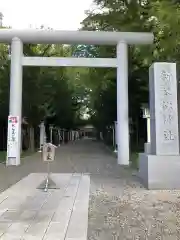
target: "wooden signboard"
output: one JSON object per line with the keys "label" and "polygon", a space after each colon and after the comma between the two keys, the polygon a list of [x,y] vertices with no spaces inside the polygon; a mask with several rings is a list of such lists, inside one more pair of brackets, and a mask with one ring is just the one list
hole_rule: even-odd
{"label": "wooden signboard", "polygon": [[43,161],[47,162],[51,162],[54,161],[55,157],[55,149],[58,148],[54,145],[50,143],[48,143],[44,145],[43,148]]}

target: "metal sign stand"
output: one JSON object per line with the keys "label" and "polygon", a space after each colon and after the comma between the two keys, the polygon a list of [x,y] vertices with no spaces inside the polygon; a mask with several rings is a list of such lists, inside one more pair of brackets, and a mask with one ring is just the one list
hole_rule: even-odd
{"label": "metal sign stand", "polygon": [[46,193],[48,190],[49,189],[59,189],[53,180],[51,179],[50,174],[50,162],[48,162],[47,165],[47,176],[45,180],[39,185],[38,189],[41,189],[45,191]]}
{"label": "metal sign stand", "polygon": [[[47,176],[45,180],[39,185],[37,189],[43,189],[46,193],[48,190],[49,189],[59,189],[53,180],[51,179],[50,174],[50,162],[52,162],[52,161],[51,157],[47,154],[47,159],[45,160],[47,163]],[[49,148],[50,145],[47,144]],[[52,144],[51,147],[53,146]]]}

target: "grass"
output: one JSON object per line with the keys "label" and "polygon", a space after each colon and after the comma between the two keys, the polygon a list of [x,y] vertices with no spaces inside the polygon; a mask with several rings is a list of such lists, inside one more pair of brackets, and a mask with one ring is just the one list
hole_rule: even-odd
{"label": "grass", "polygon": [[[139,167],[139,162],[138,164],[139,155],[138,157],[139,153],[139,152],[134,151],[130,153],[130,156],[131,168],[136,169],[140,168]],[[114,152],[114,147],[111,145],[107,145],[112,152]]]}
{"label": "grass", "polygon": [[[7,152],[5,151],[0,151],[0,163],[2,163],[6,161],[6,156]],[[32,154],[34,154],[32,152],[28,151],[24,151],[23,153],[22,151],[21,158],[23,158]]]}
{"label": "grass", "polygon": [[[141,149],[139,149],[136,151],[135,149],[137,149],[137,148],[134,148],[134,151],[133,150],[130,154],[130,160],[131,166],[130,164],[131,168],[132,168],[137,170],[139,167],[138,158],[139,160],[139,152],[141,152]],[[113,144],[109,144],[105,142],[105,144],[109,149],[110,150],[113,152],[114,152],[114,146],[111,145]]]}
{"label": "grass", "polygon": [[0,163],[1,163],[6,161],[6,151],[0,151]]}
{"label": "grass", "polygon": [[132,152],[130,156],[130,160],[132,164],[131,167],[137,169],[139,168],[138,159],[138,154],[140,153],[136,152]]}

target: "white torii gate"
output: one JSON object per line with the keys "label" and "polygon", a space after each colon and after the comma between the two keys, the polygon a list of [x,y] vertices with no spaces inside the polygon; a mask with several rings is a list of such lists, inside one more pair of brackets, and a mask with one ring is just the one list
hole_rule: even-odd
{"label": "white torii gate", "polygon": [[[7,165],[20,165],[21,134],[21,122],[22,100],[22,82],[23,66],[70,66],[93,67],[110,67],[117,68],[117,120],[118,156],[118,164],[125,165],[129,165],[129,133],[128,110],[128,44],[153,44],[154,37],[152,33],[113,32],[85,31],[36,30],[24,30],[2,29],[0,31],[0,43],[11,43],[11,61],[10,84],[10,93],[9,116],[14,116],[18,118],[18,131],[17,138],[9,144],[7,144],[7,150],[9,153],[13,143],[14,145],[14,156],[9,154],[7,157]],[[117,58],[69,58],[47,57],[23,57],[23,43],[42,44],[76,44],[99,45],[117,45]]]}

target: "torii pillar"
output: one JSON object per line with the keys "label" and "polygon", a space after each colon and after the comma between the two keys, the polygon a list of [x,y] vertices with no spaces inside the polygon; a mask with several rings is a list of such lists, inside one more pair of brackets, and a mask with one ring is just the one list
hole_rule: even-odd
{"label": "torii pillar", "polygon": [[[153,33],[127,32],[79,31],[63,31],[55,30],[51,31],[45,30],[26,30],[0,29],[0,43],[11,43],[11,52],[10,101],[10,106],[9,115],[17,117],[19,119],[18,124],[18,133],[14,139],[8,142],[8,151],[11,150],[11,143],[13,146],[13,157],[8,156],[7,161],[7,165],[20,165],[21,133],[21,120],[22,98],[22,66],[52,66],[50,67],[59,66],[96,67],[108,67],[117,68],[117,123],[118,157],[118,164],[123,165],[129,165],[129,135],[128,100],[128,45],[135,44],[152,44],[154,39]],[[98,45],[106,45],[117,46],[117,58],[71,58],[27,57],[23,56],[23,43],[28,44],[30,43],[35,44],[75,44]]]}

